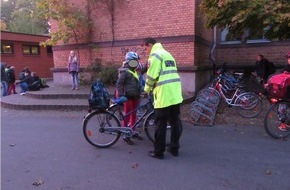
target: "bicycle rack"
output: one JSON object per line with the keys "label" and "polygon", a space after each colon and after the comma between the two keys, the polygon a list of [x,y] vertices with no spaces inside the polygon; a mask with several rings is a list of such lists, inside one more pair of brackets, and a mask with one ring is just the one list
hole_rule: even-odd
{"label": "bicycle rack", "polygon": [[[193,120],[195,125],[204,125],[211,126],[213,125],[216,113],[216,111],[220,101],[220,97],[219,94],[212,95],[215,96],[210,98],[207,93],[198,93],[198,94],[195,100],[192,102],[190,111],[189,112],[191,113],[189,113]],[[201,90],[211,89],[209,90],[213,90],[215,89],[205,88]]]}

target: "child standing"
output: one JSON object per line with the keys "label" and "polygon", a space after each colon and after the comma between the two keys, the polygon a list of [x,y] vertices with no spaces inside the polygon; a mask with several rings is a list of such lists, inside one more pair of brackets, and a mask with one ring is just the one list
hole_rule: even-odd
{"label": "child standing", "polygon": [[70,75],[71,73],[72,79],[72,90],[78,90],[78,81],[79,65],[79,61],[78,63],[77,57],[74,51],[70,51],[69,57],[68,60],[68,71]]}
{"label": "child standing", "polygon": [[[123,67],[119,69],[119,74],[118,79],[116,85],[116,92],[117,98],[126,98],[127,100],[124,104],[124,114],[126,114],[137,108],[139,103],[139,100],[141,92],[141,85],[140,85],[138,73],[136,72],[136,68],[138,65],[139,55],[135,52],[128,52],[125,57],[125,62],[123,62]],[[136,120],[136,110],[129,115],[129,116],[125,118],[124,123],[129,126],[127,127],[131,127],[135,124]],[[123,137],[124,141],[128,143],[126,144],[132,145],[133,143],[130,138]],[[135,136],[137,139],[142,140],[142,137],[141,137],[136,134]]]}

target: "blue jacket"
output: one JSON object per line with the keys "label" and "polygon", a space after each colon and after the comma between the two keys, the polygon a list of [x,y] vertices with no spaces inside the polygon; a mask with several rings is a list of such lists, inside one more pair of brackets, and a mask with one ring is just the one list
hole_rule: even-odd
{"label": "blue jacket", "polygon": [[6,64],[2,62],[1,63],[1,82],[4,81],[8,82],[7,72],[6,74],[5,70],[5,66]]}

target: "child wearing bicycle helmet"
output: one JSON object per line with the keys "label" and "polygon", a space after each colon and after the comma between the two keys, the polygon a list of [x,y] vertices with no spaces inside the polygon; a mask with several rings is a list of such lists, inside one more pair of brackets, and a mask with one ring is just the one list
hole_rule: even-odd
{"label": "child wearing bicycle helmet", "polygon": [[[142,88],[139,81],[139,76],[137,72],[136,73],[136,69],[139,64],[139,55],[135,52],[128,52],[125,56],[125,62],[124,60],[123,65],[119,70],[118,79],[116,83],[116,94],[117,98],[121,100],[128,100],[124,102],[124,115],[125,115],[133,110],[138,108],[139,100]],[[129,126],[127,127],[131,127],[135,124],[137,112],[135,111],[134,111],[124,119],[124,124]],[[124,141],[128,143],[126,144],[132,145],[133,143],[130,138],[123,137]],[[136,139],[142,140],[142,137],[135,135]]]}

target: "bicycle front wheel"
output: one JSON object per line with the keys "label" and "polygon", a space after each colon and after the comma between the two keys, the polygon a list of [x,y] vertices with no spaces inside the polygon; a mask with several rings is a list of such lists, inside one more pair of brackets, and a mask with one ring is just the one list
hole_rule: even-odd
{"label": "bicycle front wheel", "polygon": [[247,92],[239,95],[236,99],[234,104],[235,104],[238,114],[244,117],[249,118],[255,117],[262,111],[262,107],[263,107],[261,98],[257,94],[249,92]]}
{"label": "bicycle front wheel", "polygon": [[[290,133],[290,130],[289,125],[284,124],[286,123],[281,122],[281,118],[283,113],[279,113],[279,107],[281,104],[285,104],[285,102],[278,102],[278,103],[271,105],[268,109],[265,115],[264,122],[264,127],[267,133],[272,137],[276,139],[286,138]],[[290,111],[289,109],[288,112]]]}
{"label": "bicycle front wheel", "polygon": [[[156,122],[154,112],[151,112],[148,116],[145,121],[144,128],[145,133],[149,140],[153,143],[155,142],[155,134]],[[171,131],[171,127],[168,123],[167,125],[166,134],[166,146],[168,146],[170,145]],[[182,124],[180,124],[181,129],[180,130],[180,136],[181,136],[183,128],[182,129]]]}
{"label": "bicycle front wheel", "polygon": [[113,127],[121,127],[120,121],[118,119],[115,115],[109,112],[105,111],[96,111],[89,114],[84,118],[83,123],[83,133],[86,140],[92,145],[99,148],[106,148],[111,146],[117,142],[120,137],[121,134],[117,131],[110,130],[110,131],[106,130],[106,128]]}

